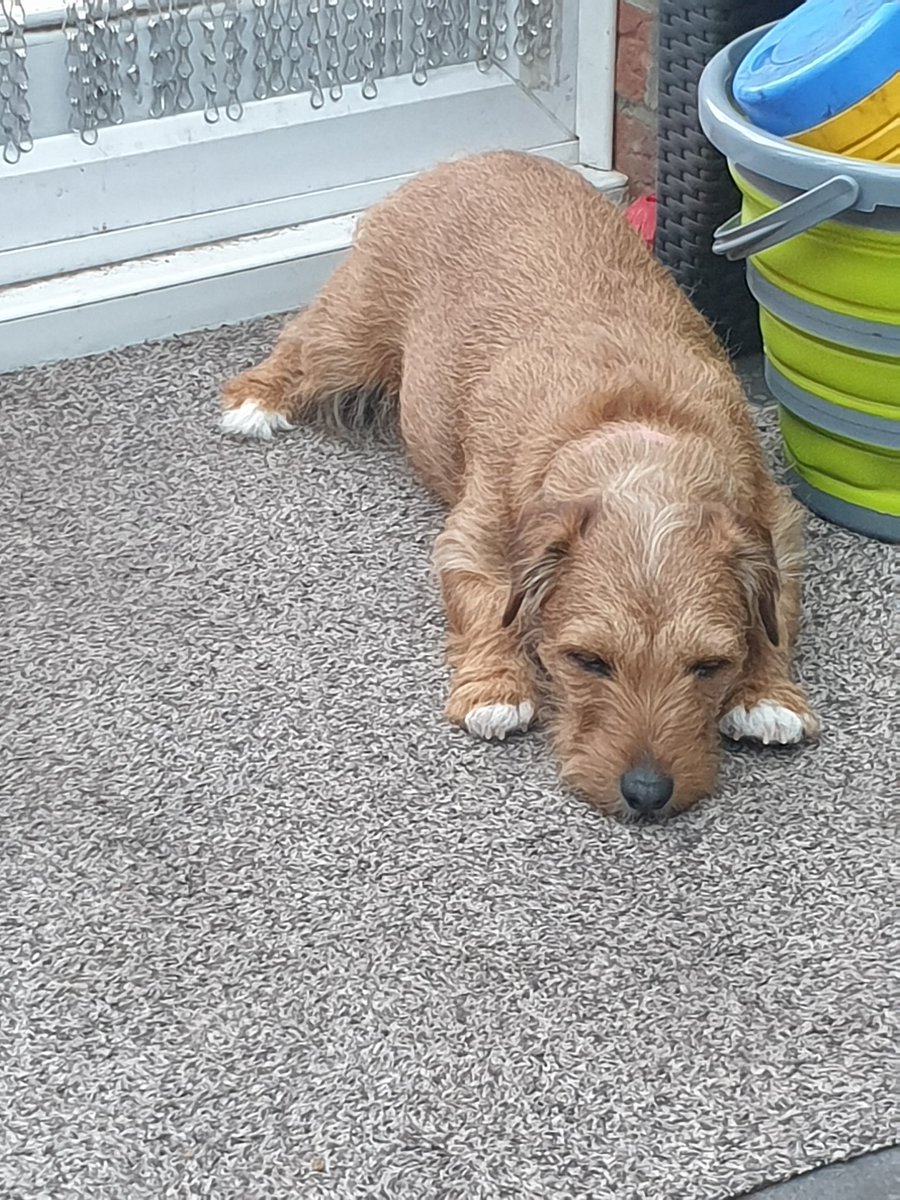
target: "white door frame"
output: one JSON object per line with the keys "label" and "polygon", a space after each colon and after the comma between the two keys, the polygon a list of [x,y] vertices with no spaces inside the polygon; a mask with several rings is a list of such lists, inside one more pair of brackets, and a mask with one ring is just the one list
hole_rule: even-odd
{"label": "white door frame", "polygon": [[578,11],[575,129],[579,144],[579,162],[586,167],[602,171],[613,171],[613,135],[615,104],[615,69],[617,22],[617,0],[581,0]]}

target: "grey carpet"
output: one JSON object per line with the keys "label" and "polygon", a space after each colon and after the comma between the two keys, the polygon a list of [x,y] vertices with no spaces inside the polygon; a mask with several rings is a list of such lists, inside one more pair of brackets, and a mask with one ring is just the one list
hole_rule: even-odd
{"label": "grey carpet", "polygon": [[899,761],[888,709],[896,694],[889,612],[891,550],[815,522],[801,668],[826,723],[821,745],[783,751],[729,750],[719,798],[663,828],[630,828],[598,815],[562,791],[539,735],[500,746],[478,744],[442,723],[441,623],[427,558],[441,516],[392,449],[349,449],[301,431],[271,447],[223,441],[216,429],[217,382],[261,354],[276,326],[264,322],[2,378],[2,945],[0,949],[0,1194],[8,1200],[323,1197],[417,1200],[711,1200],[888,1142],[898,1123],[892,1082],[897,936],[889,925]]}

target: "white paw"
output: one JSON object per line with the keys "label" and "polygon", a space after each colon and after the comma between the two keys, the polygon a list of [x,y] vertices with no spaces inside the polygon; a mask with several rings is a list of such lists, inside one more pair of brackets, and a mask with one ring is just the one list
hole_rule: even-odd
{"label": "white paw", "polygon": [[282,414],[266,410],[253,400],[245,400],[239,407],[227,410],[223,415],[221,426],[224,433],[263,440],[271,440],[276,433],[289,431],[294,427]]}
{"label": "white paw", "polygon": [[734,707],[719,721],[719,728],[724,735],[734,740],[751,739],[767,744],[794,744],[816,731],[816,721],[809,715],[803,716],[770,700],[763,700],[748,710],[743,706]]}
{"label": "white paw", "polygon": [[511,733],[527,729],[535,715],[534,705],[526,701],[517,705],[499,704],[479,706],[471,710],[465,717],[465,728],[470,734],[486,740],[494,739],[503,740]]}

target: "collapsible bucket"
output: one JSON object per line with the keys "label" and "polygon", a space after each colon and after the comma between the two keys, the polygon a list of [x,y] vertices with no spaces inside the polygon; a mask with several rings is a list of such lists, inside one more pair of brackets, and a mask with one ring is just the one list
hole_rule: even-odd
{"label": "collapsible bucket", "polygon": [[760,307],[768,386],[779,403],[781,428],[797,497],[826,519],[873,537],[900,542],[900,167],[810,149],[754,127],[735,105],[731,86],[735,71],[766,30],[761,28],[735,41],[712,59],[702,75],[698,96],[699,118],[706,137],[723,153],[742,196],[742,211],[716,231],[712,249],[730,259],[747,259],[747,282]]}

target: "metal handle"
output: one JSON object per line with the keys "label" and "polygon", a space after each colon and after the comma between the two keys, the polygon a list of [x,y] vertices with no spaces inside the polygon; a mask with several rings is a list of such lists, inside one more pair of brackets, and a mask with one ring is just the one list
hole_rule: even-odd
{"label": "metal handle", "polygon": [[735,215],[716,230],[713,236],[713,252],[733,260],[739,260],[779,244],[851,208],[858,198],[860,189],[856,179],[846,175],[839,175],[800,195],[749,223],[742,225],[740,214]]}

